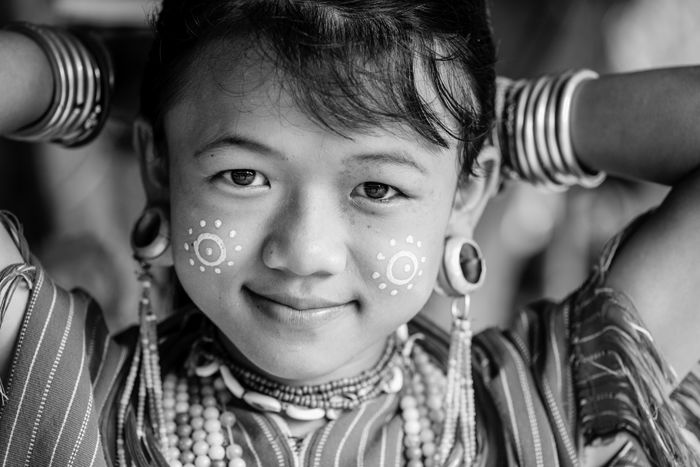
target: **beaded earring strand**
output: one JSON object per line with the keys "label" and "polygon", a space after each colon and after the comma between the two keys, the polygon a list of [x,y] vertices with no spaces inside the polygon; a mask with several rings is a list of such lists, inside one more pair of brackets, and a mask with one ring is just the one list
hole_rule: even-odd
{"label": "beaded earring strand", "polygon": [[136,427],[137,437],[142,438],[144,434],[145,414],[147,409],[151,425],[158,438],[159,445],[162,451],[167,447],[167,433],[165,427],[162,384],[157,343],[157,333],[156,329],[157,319],[151,305],[150,294],[153,279],[148,270],[150,265],[141,261],[141,271],[138,279],[142,287],[142,295],[139,305],[139,336],[117,412],[117,456],[120,467],[126,467],[126,448],[124,435],[126,416],[137,377],[139,381],[136,418],[137,422]]}
{"label": "beaded earring strand", "polygon": [[444,464],[453,448],[458,424],[462,438],[462,443],[464,450],[464,465],[472,466],[476,453],[476,430],[474,394],[471,366],[471,344],[472,332],[469,318],[470,296],[466,295],[461,299],[455,299],[452,305],[452,311],[453,319],[448,361],[448,370],[445,394],[445,419],[443,433],[437,453],[436,462],[440,465]]}
{"label": "beaded earring strand", "polygon": [[138,439],[143,439],[146,414],[147,409],[150,423],[156,436],[161,452],[165,451],[168,442],[164,419],[162,383],[159,357],[157,331],[157,318],[151,303],[151,292],[153,281],[149,262],[163,255],[169,249],[169,224],[166,213],[162,208],[148,205],[143,214],[135,224],[131,237],[131,245],[134,252],[134,257],[139,265],[138,280],[141,285],[142,293],[139,303],[139,337],[137,341],[123,392],[120,399],[117,414],[117,459],[120,467],[127,467],[125,434],[126,418],[137,377],[139,381],[136,414],[136,434]]}
{"label": "beaded earring strand", "polygon": [[443,259],[435,289],[439,294],[452,298],[452,323],[447,370],[447,380],[444,401],[445,420],[441,437],[435,459],[437,466],[446,463],[454,447],[458,428],[461,435],[461,441],[464,451],[464,465],[472,466],[476,457],[476,421],[471,361],[471,344],[472,334],[469,316],[470,306],[470,294],[481,286],[485,278],[485,266],[481,251],[476,242],[469,238],[461,237],[451,237],[446,239]]}

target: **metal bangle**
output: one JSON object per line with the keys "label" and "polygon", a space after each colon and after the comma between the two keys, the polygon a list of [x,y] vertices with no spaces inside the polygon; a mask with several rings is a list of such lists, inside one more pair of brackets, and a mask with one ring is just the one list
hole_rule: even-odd
{"label": "metal bangle", "polygon": [[52,32],[48,29],[38,29],[45,42],[50,49],[53,58],[58,65],[59,72],[58,79],[60,91],[58,95],[54,95],[55,109],[52,114],[47,115],[40,128],[37,128],[32,136],[35,140],[46,141],[52,141],[60,131],[58,124],[65,116],[69,112],[70,76],[72,72],[64,54],[60,44],[55,40]]}
{"label": "metal bangle", "polygon": [[94,85],[88,71],[90,67],[89,58],[84,55],[80,42],[70,35],[65,35],[63,38],[73,59],[77,78],[75,84],[76,92],[77,92],[71,117],[66,123],[65,129],[57,140],[62,143],[70,140],[79,134],[83,122],[88,116],[93,102],[94,94],[93,89]]}
{"label": "metal bangle", "polygon": [[592,173],[586,173],[578,161],[575,155],[571,138],[571,113],[574,95],[579,85],[585,81],[598,78],[598,74],[592,71],[583,69],[577,72],[569,79],[563,89],[559,108],[558,123],[558,140],[564,160],[569,170],[579,177],[578,183],[587,188],[591,188],[599,185],[605,178],[604,172]]}
{"label": "metal bangle", "polygon": [[114,84],[114,70],[110,56],[104,44],[88,32],[76,30],[73,33],[84,47],[90,59],[92,75],[95,93],[90,113],[82,125],[82,132],[74,139],[62,143],[67,147],[75,147],[87,144],[94,140],[101,131],[108,119],[111,102],[111,97]]}
{"label": "metal bangle", "polygon": [[546,126],[547,108],[549,103],[554,97],[552,93],[555,83],[555,77],[547,77],[546,83],[535,105],[534,124],[534,131],[536,154],[540,163],[548,183],[545,185],[548,189],[558,192],[563,191],[568,187],[559,179],[556,169],[552,160],[552,155],[548,148],[547,141]]}
{"label": "metal bangle", "polygon": [[525,151],[524,136],[526,104],[531,94],[534,83],[529,79],[523,87],[521,92],[517,99],[515,127],[514,135],[515,141],[515,155],[518,162],[518,166],[520,178],[528,182],[533,182],[533,176],[528,163]]}
{"label": "metal bangle", "polygon": [[536,186],[547,186],[549,181],[543,168],[537,153],[535,131],[535,115],[536,103],[540,96],[547,82],[547,77],[541,77],[534,84],[530,95],[526,103],[524,130],[524,140],[525,154],[532,177],[532,183]]}
{"label": "metal bangle", "polygon": [[68,128],[68,123],[73,112],[73,105],[76,95],[75,83],[76,79],[74,65],[71,60],[70,53],[60,36],[50,29],[48,29],[43,32],[48,36],[48,40],[51,41],[58,51],[58,58],[62,63],[66,72],[66,76],[65,85],[66,93],[60,104],[61,112],[57,112],[53,119],[48,122],[47,135],[52,140],[57,140]]}
{"label": "metal bangle", "polygon": [[[91,103],[95,102],[95,88],[94,73],[92,70],[92,65],[88,53],[83,45],[77,39],[73,38],[71,39],[75,46],[78,54],[83,65],[84,78],[85,82],[85,98],[82,108],[83,106],[78,122],[82,124],[89,116],[91,107]],[[80,129],[77,127],[76,131]]]}
{"label": "metal bangle", "polygon": [[71,60],[71,66],[74,71],[75,78],[72,86],[75,93],[75,97],[72,102],[69,118],[65,122],[61,137],[60,135],[57,141],[62,141],[64,137],[74,131],[75,127],[79,124],[80,117],[83,111],[86,106],[84,65],[80,56],[78,49],[71,39],[69,35],[62,35],[58,38],[64,43],[67,52]]}
{"label": "metal bangle", "polygon": [[523,85],[523,81],[518,81],[513,83],[506,92],[505,101],[504,106],[505,110],[503,126],[503,141],[502,139],[503,150],[502,154],[504,159],[503,169],[502,170],[506,177],[510,179],[519,179],[520,177],[517,167],[517,162],[515,154],[515,139],[514,141],[516,98]]}
{"label": "metal bangle", "polygon": [[558,110],[562,89],[571,74],[567,72],[555,78],[555,80],[552,91],[552,97],[547,105],[545,130],[546,134],[547,145],[554,172],[559,183],[568,187],[576,184],[577,177],[574,176],[568,171],[561,152],[557,138]]}

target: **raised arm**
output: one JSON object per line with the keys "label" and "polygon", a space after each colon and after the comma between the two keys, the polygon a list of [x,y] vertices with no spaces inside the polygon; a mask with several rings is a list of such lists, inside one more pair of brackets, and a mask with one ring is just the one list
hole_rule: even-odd
{"label": "raised arm", "polygon": [[[49,63],[43,51],[31,40],[20,34],[0,30],[0,90],[0,134],[7,134],[35,121],[48,109],[52,94],[53,81]],[[5,380],[16,339],[28,297],[28,290],[22,285],[16,290],[0,324],[0,381]],[[0,222],[0,272],[12,264],[24,262],[11,237]],[[0,290],[1,298],[5,290]]]}
{"label": "raised arm", "polygon": [[674,186],[682,182],[700,167],[700,66],[654,70],[632,73],[603,76],[598,79],[583,82],[575,95],[572,116],[572,138],[575,152],[582,163],[590,167],[627,178],[634,178]]}
{"label": "raised arm", "polygon": [[672,189],[664,201],[625,244],[611,267],[607,284],[627,294],[642,316],[662,353],[681,378],[696,364],[700,355],[700,67],[648,71],[605,77],[583,83],[575,96],[572,118],[572,138],[576,154],[585,166],[621,176],[672,185]]}

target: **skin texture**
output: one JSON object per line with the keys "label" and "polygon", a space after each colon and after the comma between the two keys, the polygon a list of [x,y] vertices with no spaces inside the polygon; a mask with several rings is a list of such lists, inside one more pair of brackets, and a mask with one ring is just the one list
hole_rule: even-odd
{"label": "skin texture", "polygon": [[42,115],[49,106],[52,97],[53,87],[51,69],[48,59],[40,47],[32,40],[22,34],[6,31],[0,31],[0,63],[6,64],[0,70],[0,82],[3,86],[4,91],[0,96],[0,130],[0,134],[7,134],[32,123]]}
{"label": "skin texture", "polygon": [[[298,110],[266,62],[241,60],[213,73],[193,71],[191,83],[165,116],[169,180],[171,213],[172,251],[175,269],[185,291],[231,342],[234,358],[280,380],[296,384],[311,384],[354,375],[373,365],[383,350],[388,335],[419,312],[432,293],[447,234],[469,235],[472,223],[467,221],[482,205],[484,183],[464,184],[457,197],[458,147],[455,140],[448,149],[430,145],[399,125],[360,131],[344,131],[342,135],[320,126]],[[154,153],[152,167],[162,166],[162,160]],[[387,267],[396,254],[391,275]],[[152,150],[153,142],[141,145]],[[247,185],[240,185],[247,172]]]}

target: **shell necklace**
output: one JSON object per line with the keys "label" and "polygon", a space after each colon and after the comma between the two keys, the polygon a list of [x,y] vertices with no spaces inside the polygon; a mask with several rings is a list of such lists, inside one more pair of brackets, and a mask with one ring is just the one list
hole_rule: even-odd
{"label": "shell necklace", "polygon": [[[162,453],[171,467],[244,467],[243,448],[234,440],[233,428],[237,421],[235,415],[227,408],[232,399],[240,400],[257,411],[283,414],[298,420],[330,419],[337,418],[341,411],[354,409],[376,391],[365,389],[353,399],[351,406],[339,408],[341,402],[330,395],[317,398],[314,406],[303,406],[284,401],[251,389],[246,389],[228,366],[220,364],[213,370],[210,362],[196,368],[189,376],[178,376],[173,373],[166,375],[163,384],[163,401],[165,428],[168,442]],[[414,467],[437,467],[437,444],[445,418],[443,403],[446,384],[445,375],[421,347],[412,343],[398,352],[394,343],[386,346],[391,349],[387,362],[402,362],[384,366],[384,356],[374,368],[388,366],[390,371],[378,371],[391,376],[377,380],[382,393],[395,393],[402,391],[399,404],[404,434],[404,455],[407,465]],[[327,393],[334,388],[345,388],[345,395],[352,382],[342,381],[322,385]],[[285,393],[296,393],[296,388],[291,388]],[[303,403],[307,399],[295,399]]]}

